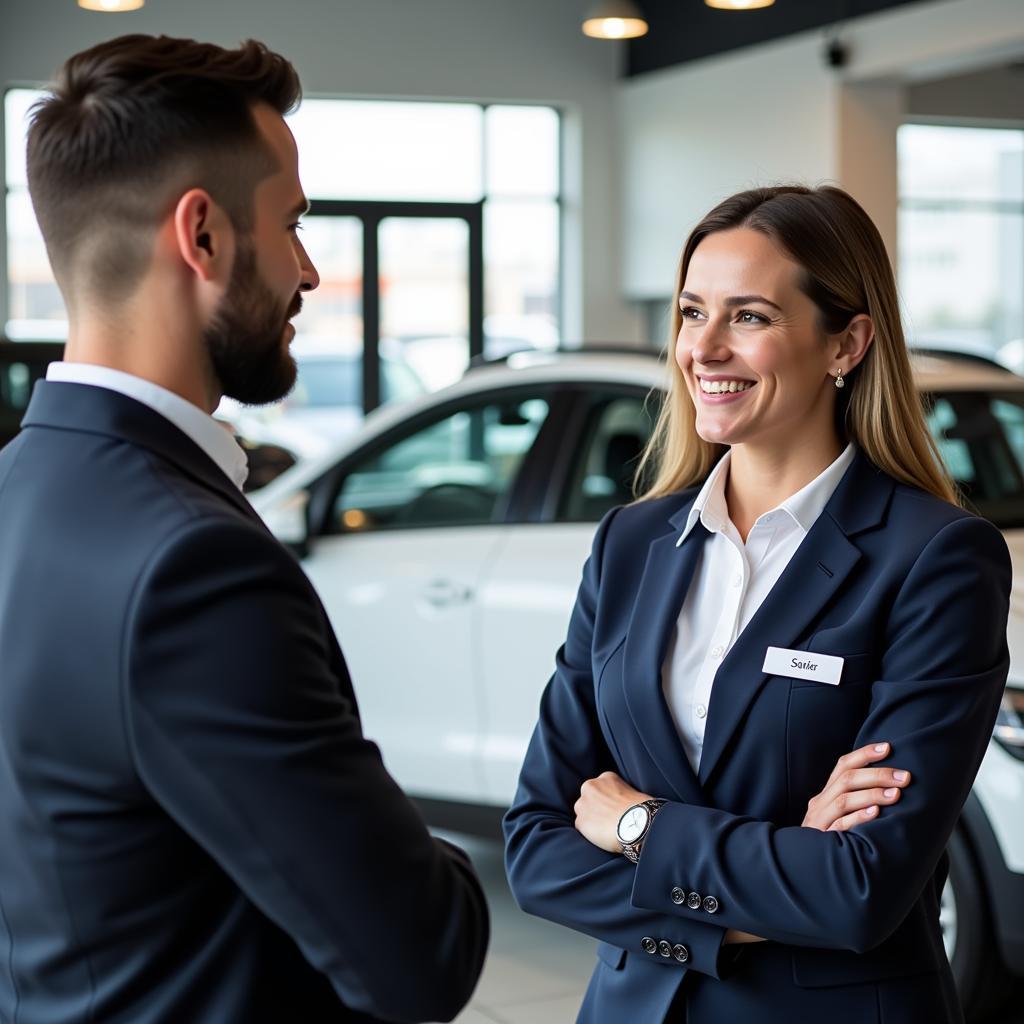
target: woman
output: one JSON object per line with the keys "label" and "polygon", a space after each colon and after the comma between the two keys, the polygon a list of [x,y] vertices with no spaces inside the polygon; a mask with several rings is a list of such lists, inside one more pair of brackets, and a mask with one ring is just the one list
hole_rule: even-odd
{"label": "woman", "polygon": [[941,938],[937,907],[948,863],[943,851],[986,748],[1009,666],[1005,639],[1011,569],[1003,538],[991,524],[962,510],[929,435],[911,377],[891,269],[878,232],[857,203],[840,189],[787,187],[743,191],[720,204],[694,230],[684,248],[678,277],[670,390],[643,465],[657,470],[642,500],[608,514],[597,530],[570,625],[505,823],[509,880],[522,908],[599,938],[598,959],[579,1021],[767,1024],[818,1019],[834,1024],[938,1024],[962,1020]]}

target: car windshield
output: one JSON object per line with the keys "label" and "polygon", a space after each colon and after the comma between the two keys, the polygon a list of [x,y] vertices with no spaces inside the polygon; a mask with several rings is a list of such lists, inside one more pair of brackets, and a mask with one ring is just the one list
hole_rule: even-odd
{"label": "car windshield", "polygon": [[1024,389],[986,392],[976,390],[937,392],[929,397],[928,424],[937,441],[943,459],[968,505],[1001,528],[1024,528]]}

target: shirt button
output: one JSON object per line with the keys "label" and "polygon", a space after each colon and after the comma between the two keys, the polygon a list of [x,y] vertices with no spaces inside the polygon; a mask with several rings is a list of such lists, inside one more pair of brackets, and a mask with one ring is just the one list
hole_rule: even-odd
{"label": "shirt button", "polygon": [[716,645],[712,650],[712,655],[715,659],[721,657],[724,652],[724,647],[720,645]]}
{"label": "shirt button", "polygon": [[641,946],[644,952],[651,955],[655,954],[658,948],[657,943],[652,937],[644,937],[641,941]]}
{"label": "shirt button", "polygon": [[732,584],[734,588],[738,588],[742,585],[743,579],[741,575],[736,574],[733,579]]}
{"label": "shirt button", "polygon": [[707,711],[706,707],[702,703],[695,708],[695,713],[697,717],[701,719],[705,718]]}

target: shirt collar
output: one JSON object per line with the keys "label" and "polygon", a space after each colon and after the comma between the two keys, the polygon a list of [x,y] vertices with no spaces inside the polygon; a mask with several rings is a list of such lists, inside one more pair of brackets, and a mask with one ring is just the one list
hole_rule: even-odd
{"label": "shirt collar", "polygon": [[163,416],[190,438],[221,470],[240,490],[248,475],[248,465],[246,456],[229,431],[210,415],[178,395],[148,380],[105,366],[68,362],[55,362],[49,365],[46,377],[48,381],[76,383],[106,388],[136,400]]}
{"label": "shirt collar", "polygon": [[697,495],[688,515],[687,521],[677,544],[682,544],[699,519],[710,532],[717,532],[724,526],[728,513],[725,497],[725,484],[731,459],[731,450],[727,450],[712,470]]}
{"label": "shirt collar", "polygon": [[[803,532],[807,533],[821,513],[857,452],[851,442],[836,460],[813,480],[770,511],[785,511]],[[721,532],[729,518],[725,495],[725,485],[731,460],[731,449],[717,463],[694,500],[677,546],[683,543],[699,519],[708,532]]]}

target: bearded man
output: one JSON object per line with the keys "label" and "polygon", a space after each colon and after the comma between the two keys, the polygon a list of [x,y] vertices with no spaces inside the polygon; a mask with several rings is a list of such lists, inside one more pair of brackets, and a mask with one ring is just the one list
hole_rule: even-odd
{"label": "bearded man", "polygon": [[300,99],[299,79],[289,62],[254,41],[232,50],[188,40],[127,35],[73,56],[31,116],[27,160],[31,196],[70,319],[66,355],[37,386],[20,433],[0,457],[0,1020],[28,1023],[235,1024],[450,1020],[468,1000],[481,969],[489,932],[485,899],[466,855],[431,835],[361,730],[352,683],[324,610],[296,561],[269,533],[241,494],[245,455],[211,416],[223,394],[248,404],[283,398],[295,382],[291,319],[319,278],[296,233],[308,204],[298,177],[296,145],[283,117]]}

